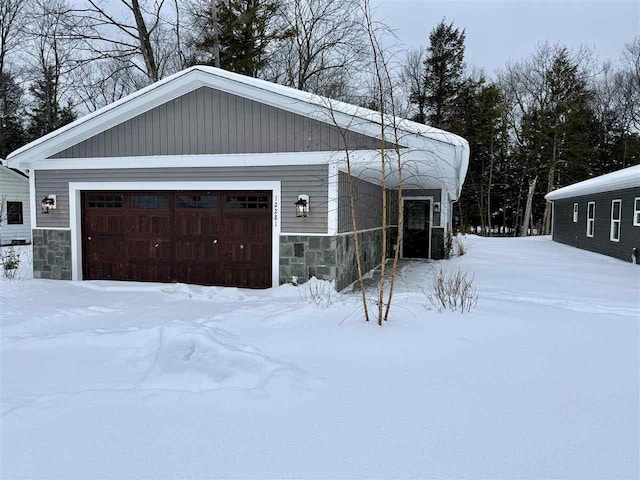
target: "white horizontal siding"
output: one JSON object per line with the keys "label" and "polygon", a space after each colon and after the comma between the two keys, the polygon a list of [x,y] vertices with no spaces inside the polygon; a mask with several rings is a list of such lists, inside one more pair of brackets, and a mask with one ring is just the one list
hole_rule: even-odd
{"label": "white horizontal siding", "polygon": [[[0,244],[7,244],[14,240],[23,240],[31,242],[30,211],[29,183],[28,178],[13,173],[5,167],[0,166],[0,199],[2,203],[3,214],[0,223]],[[17,201],[22,202],[23,206],[23,224],[17,225],[8,225],[6,219],[6,201],[12,202]]]}

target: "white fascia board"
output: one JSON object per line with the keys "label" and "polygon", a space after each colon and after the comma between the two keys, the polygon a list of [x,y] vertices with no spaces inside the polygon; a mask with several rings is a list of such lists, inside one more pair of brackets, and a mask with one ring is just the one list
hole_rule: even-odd
{"label": "white fascia board", "polygon": [[326,164],[339,160],[345,152],[335,151],[320,151],[316,152],[257,153],[243,154],[189,155],[170,155],[86,158],[51,159],[39,160],[33,164],[33,170],[93,169],[167,168],[192,167],[284,166]]}
{"label": "white fascia board", "polygon": [[544,196],[546,200],[551,201],[604,192],[640,187],[640,165],[637,165],[570,185],[551,192]]}
{"label": "white fascia board", "polygon": [[[39,139],[26,145],[9,155],[7,161],[21,168],[31,168],[31,163],[37,160],[44,159],[124,122],[157,106],[163,104],[187,93],[199,87],[196,78],[183,76],[168,88],[162,88],[156,84],[152,85],[153,89],[146,88],[136,93],[140,94],[133,98],[128,97],[86,116]],[[128,102],[121,103],[124,99]]]}
{"label": "white fascia board", "polygon": [[36,200],[35,176],[35,172],[31,170],[29,178],[29,191],[30,203],[29,207],[31,228],[32,230],[37,228],[37,209],[39,206]]}

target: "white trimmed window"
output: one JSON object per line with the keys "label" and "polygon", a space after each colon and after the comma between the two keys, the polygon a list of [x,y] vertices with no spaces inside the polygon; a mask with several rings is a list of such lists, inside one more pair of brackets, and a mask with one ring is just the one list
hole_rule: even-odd
{"label": "white trimmed window", "polygon": [[586,227],[587,225],[586,233],[587,237],[594,237],[595,217],[595,202],[588,202],[587,209],[587,218],[586,223],[587,221]]}
{"label": "white trimmed window", "polygon": [[621,209],[621,200],[612,200],[611,211],[610,239],[612,241],[619,242],[620,238]]}
{"label": "white trimmed window", "polygon": [[633,222],[633,226],[640,226],[640,197],[635,197],[634,202],[634,211]]}
{"label": "white trimmed window", "polygon": [[573,221],[575,224],[578,220],[578,203],[574,203],[573,206]]}

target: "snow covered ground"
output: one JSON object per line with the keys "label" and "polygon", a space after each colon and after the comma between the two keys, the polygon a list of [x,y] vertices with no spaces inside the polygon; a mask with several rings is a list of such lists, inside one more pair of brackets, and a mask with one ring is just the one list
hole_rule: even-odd
{"label": "snow covered ground", "polygon": [[421,288],[428,284],[435,264],[417,263],[404,269],[392,319],[381,328],[360,320],[357,294],[346,295],[327,309],[302,301],[295,286],[258,291],[176,285],[30,280],[0,282],[1,361],[0,474],[3,478],[208,478],[215,477],[358,478],[639,478],[639,381],[640,267],[554,243],[547,238],[491,239],[467,238],[468,255],[443,263],[474,273],[480,296],[476,310],[468,314],[430,311]]}

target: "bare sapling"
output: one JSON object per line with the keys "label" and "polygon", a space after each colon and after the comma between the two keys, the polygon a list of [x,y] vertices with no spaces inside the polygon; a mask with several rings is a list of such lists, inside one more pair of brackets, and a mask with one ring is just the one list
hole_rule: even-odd
{"label": "bare sapling", "polygon": [[349,146],[348,130],[341,127],[336,117],[331,101],[329,101],[327,107],[331,121],[336,127],[342,139],[345,156],[349,194],[349,198],[355,250],[356,261],[358,276],[358,281],[360,288],[364,313],[366,321],[369,321],[369,312],[367,302],[363,267],[362,262],[360,240],[358,234],[356,207],[356,195],[353,183],[352,166],[351,156]]}
{"label": "bare sapling", "polygon": [[384,304],[384,290],[386,278],[387,242],[387,222],[386,161],[385,154],[386,156],[386,117],[385,113],[386,103],[385,93],[386,89],[386,85],[381,58],[384,53],[380,46],[376,29],[373,23],[369,0],[365,0],[363,6],[365,23],[370,44],[374,71],[374,75],[377,86],[378,106],[379,105],[381,141],[379,149],[380,157],[380,171],[382,202],[381,224],[382,228],[381,233],[382,238],[381,255],[380,278],[378,289],[378,325],[382,325]]}

